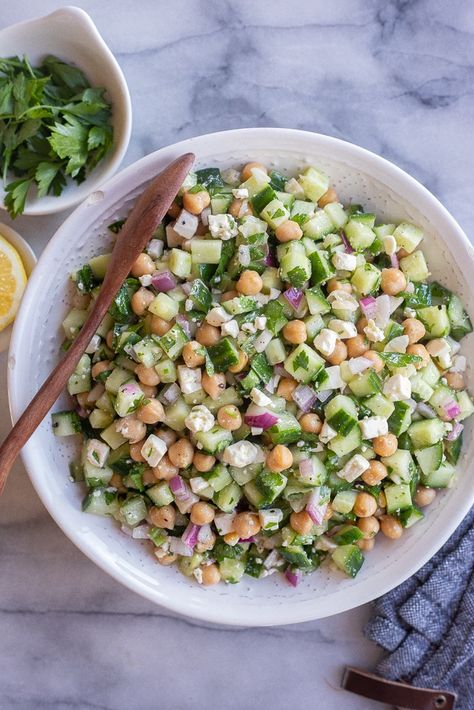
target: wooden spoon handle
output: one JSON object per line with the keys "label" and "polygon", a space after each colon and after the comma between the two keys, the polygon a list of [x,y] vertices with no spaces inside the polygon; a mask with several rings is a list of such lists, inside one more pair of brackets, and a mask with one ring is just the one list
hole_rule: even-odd
{"label": "wooden spoon handle", "polygon": [[129,273],[132,265],[151,237],[157,226],[162,220],[179,189],[194,160],[193,154],[185,154],[172,163],[152,181],[137,201],[117,239],[100,292],[86,322],[64,357],[48,377],[0,447],[0,496],[10,470],[19,452],[44,418],[66,385],[79,360],[108,310],[113,299],[124,280]]}

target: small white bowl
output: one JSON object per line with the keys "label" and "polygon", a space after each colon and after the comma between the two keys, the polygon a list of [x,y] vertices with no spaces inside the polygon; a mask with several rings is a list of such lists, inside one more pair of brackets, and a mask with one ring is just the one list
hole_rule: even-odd
{"label": "small white bowl", "polygon": [[[125,169],[102,188],[104,199],[98,203],[85,202],[68,218],[49,243],[31,279],[16,320],[10,349],[8,382],[12,417],[15,422],[60,357],[61,323],[70,305],[69,274],[93,255],[111,248],[106,226],[127,212],[148,181],[180,154],[190,151],[196,154],[198,167],[215,166],[224,169],[255,160],[274,168],[297,172],[312,163],[328,174],[342,200],[360,203],[386,221],[412,220],[423,228],[429,265],[434,277],[458,293],[471,312],[474,304],[474,268],[473,249],[457,222],[427,189],[395,165],[359,147],[334,138],[307,132],[274,128],[261,128],[230,131],[202,136],[159,150]],[[70,483],[67,464],[78,453],[78,442],[55,438],[48,417],[23,449],[23,459],[31,479],[45,506],[70,539],[93,561],[126,586],[153,601],[188,616],[225,624],[256,626],[294,623],[327,616],[361,605],[389,591],[418,570],[443,544],[474,503],[471,464],[474,457],[473,421],[466,422],[466,435],[457,480],[452,488],[439,494],[422,522],[405,531],[400,540],[377,539],[377,546],[368,554],[359,575],[353,580],[326,566],[306,577],[295,590],[278,574],[260,580],[244,577],[240,584],[204,588],[180,574],[175,568],[159,566],[147,546],[125,536],[114,521],[81,513],[82,486]],[[462,349],[472,363],[474,357],[473,334],[464,339]],[[68,404],[66,397],[56,404],[56,410]],[[469,385],[473,384],[471,372],[467,372]]]}
{"label": "small white bowl", "polygon": [[[80,185],[69,179],[60,196],[47,196],[39,198],[33,194],[28,197],[24,212],[27,215],[45,215],[68,209],[82,201],[116,172],[123,158],[129,143],[132,121],[132,113],[130,95],[122,70],[87,13],[76,7],[65,7],[41,18],[24,21],[0,31],[0,49],[2,56],[26,55],[34,67],[48,54],[56,55],[61,59],[78,66],[86,75],[92,86],[106,87],[108,98],[112,105],[112,123],[114,130],[114,144],[111,150]],[[5,195],[4,187],[0,180],[0,206],[5,210],[3,203]]]}
{"label": "small white bowl", "polygon": [[[29,278],[36,264],[37,259],[30,245],[14,230],[6,224],[0,223],[0,236],[2,236],[18,251],[24,266],[27,277]],[[0,332],[0,353],[4,351],[8,348],[13,330],[13,326],[11,323],[7,328]]]}

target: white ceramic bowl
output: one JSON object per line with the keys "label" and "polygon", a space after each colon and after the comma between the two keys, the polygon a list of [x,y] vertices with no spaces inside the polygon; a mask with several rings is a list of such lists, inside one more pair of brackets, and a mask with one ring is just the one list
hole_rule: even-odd
{"label": "white ceramic bowl", "polygon": [[[24,214],[41,215],[58,212],[69,208],[82,201],[116,172],[124,156],[130,139],[132,119],[131,100],[125,79],[120,67],[87,13],[76,7],[65,7],[46,16],[16,24],[0,31],[0,50],[2,56],[26,55],[35,67],[46,55],[52,54],[81,68],[93,86],[104,86],[113,108],[112,123],[114,130],[114,147],[80,185],[70,179],[60,196],[47,196],[39,198],[32,192],[27,201]],[[0,207],[2,207],[5,193],[0,179]]]}
{"label": "white ceramic bowl", "polygon": [[[327,172],[343,200],[360,202],[384,220],[410,220],[422,226],[426,235],[424,244],[434,276],[460,294],[468,305],[474,302],[473,250],[460,227],[433,195],[399,168],[366,150],[334,138],[294,130],[257,128],[218,133],[191,139],[157,151],[124,170],[103,187],[104,199],[99,203],[83,204],[69,217],[50,242],[34,271],[16,321],[10,350],[9,387],[12,418],[16,420],[59,357],[60,324],[68,308],[68,274],[94,254],[107,249],[106,225],[125,214],[148,180],[180,154],[193,150],[200,166],[231,167],[256,159],[269,166],[294,171],[312,163]],[[278,574],[258,581],[245,576],[240,584],[204,588],[182,576],[176,569],[158,566],[146,546],[123,535],[113,520],[84,515],[79,508],[84,491],[68,479],[68,463],[78,444],[53,438],[50,421],[46,419],[23,450],[23,459],[36,490],[52,516],[70,538],[92,560],[126,586],[153,601],[189,616],[225,624],[258,626],[300,622],[341,612],[380,596],[412,575],[437,551],[459,523],[474,501],[474,489],[468,463],[474,456],[471,422],[467,424],[464,452],[459,467],[459,479],[452,489],[439,495],[423,521],[405,532],[400,541],[379,540],[354,581],[326,567],[309,576],[294,590]],[[473,358],[472,335],[464,343],[464,352]]]}

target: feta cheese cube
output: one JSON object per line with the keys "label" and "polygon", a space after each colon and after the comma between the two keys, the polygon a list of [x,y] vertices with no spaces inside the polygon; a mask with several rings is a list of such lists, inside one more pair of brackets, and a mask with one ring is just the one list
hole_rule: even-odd
{"label": "feta cheese cube", "polygon": [[399,374],[395,374],[386,381],[383,386],[383,394],[392,401],[402,401],[411,398],[411,381],[406,377]]}
{"label": "feta cheese cube", "polygon": [[86,460],[92,465],[98,468],[102,468],[105,464],[110,448],[107,444],[97,439],[91,439],[87,441],[86,452]]}
{"label": "feta cheese cube", "polygon": [[245,440],[240,441],[232,444],[225,449],[222,458],[223,462],[238,468],[242,468],[250,464],[255,462],[258,454],[258,447],[252,443]]}
{"label": "feta cheese cube", "polygon": [[278,529],[279,525],[283,518],[283,511],[278,508],[271,508],[273,509],[259,510],[259,517],[262,529],[265,530],[273,531]]}
{"label": "feta cheese cube", "polygon": [[233,316],[226,311],[222,306],[217,306],[210,309],[206,316],[206,321],[210,324],[217,327],[221,326],[222,324],[232,320]]}
{"label": "feta cheese cube", "polygon": [[263,330],[259,336],[255,339],[253,346],[256,352],[260,353],[264,351],[272,339],[272,333],[267,330]]}
{"label": "feta cheese cube", "polygon": [[326,444],[337,435],[337,432],[329,426],[326,420],[322,426],[319,436],[320,441]]}
{"label": "feta cheese cube", "polygon": [[326,368],[326,373],[329,379],[324,382],[324,388],[330,390],[337,389],[345,387],[345,383],[342,378],[340,372],[340,367],[341,366],[337,365]]}
{"label": "feta cheese cube", "polygon": [[363,356],[351,358],[347,361],[347,366],[351,374],[359,374],[363,372],[367,369],[373,366],[373,362],[367,358]]}
{"label": "feta cheese cube", "polygon": [[386,344],[384,348],[384,352],[393,353],[406,353],[406,350],[409,344],[409,337],[406,335],[402,335],[396,337],[392,339]]}
{"label": "feta cheese cube", "polygon": [[235,513],[220,513],[215,515],[214,521],[217,531],[220,535],[224,535],[233,532],[233,526],[235,518]]}
{"label": "feta cheese cube", "polygon": [[149,256],[153,259],[158,259],[162,256],[164,248],[164,242],[159,239],[152,239],[148,244],[146,250]]}
{"label": "feta cheese cube", "polygon": [[178,368],[178,377],[181,390],[184,394],[189,394],[201,390],[201,382],[202,374],[199,368],[192,369],[181,365]]}
{"label": "feta cheese cube", "polygon": [[208,219],[209,229],[213,237],[224,240],[228,240],[236,236],[238,232],[236,221],[231,215],[225,214],[219,214],[215,215],[209,215]]}
{"label": "feta cheese cube", "polygon": [[209,483],[203,478],[199,476],[195,476],[189,480],[190,486],[193,493],[198,494],[209,487]]}
{"label": "feta cheese cube", "polygon": [[417,311],[411,308],[407,307],[404,310],[404,316],[407,318],[416,318],[417,316]]}
{"label": "feta cheese cube", "polygon": [[325,357],[329,357],[334,351],[338,337],[336,333],[332,330],[327,328],[323,328],[317,336],[315,337],[313,342],[317,350]]}
{"label": "feta cheese cube", "polygon": [[369,341],[374,342],[379,342],[383,341],[385,336],[384,331],[379,328],[375,323],[374,319],[369,319],[366,327],[365,325],[364,331]]}
{"label": "feta cheese cube", "polygon": [[236,188],[231,191],[235,199],[246,199],[249,197],[249,193],[247,188]]}
{"label": "feta cheese cube", "polygon": [[281,294],[281,290],[274,288],[270,288],[270,291],[269,300],[273,300],[277,299],[280,295]]}
{"label": "feta cheese cube", "polygon": [[355,337],[357,334],[357,329],[355,325],[349,321],[338,319],[331,319],[328,323],[328,328],[336,332],[340,339],[345,339]]}
{"label": "feta cheese cube", "polygon": [[357,258],[355,254],[342,252],[337,252],[333,255],[332,260],[333,264],[337,270],[352,271],[356,270],[357,262]]}
{"label": "feta cheese cube", "polygon": [[234,338],[237,338],[239,331],[239,326],[236,320],[234,319],[222,324],[221,331],[222,336],[228,335]]}
{"label": "feta cheese cube", "polygon": [[285,184],[284,188],[287,193],[294,195],[296,199],[304,199],[305,196],[304,191],[300,183],[294,178],[290,178]]}
{"label": "feta cheese cube", "polygon": [[99,335],[95,334],[91,339],[85,351],[88,354],[93,354],[99,349],[101,341],[101,337]]}
{"label": "feta cheese cube", "polygon": [[466,357],[462,355],[457,355],[454,359],[453,363],[450,369],[451,372],[463,372],[466,370],[467,362]]}
{"label": "feta cheese cube", "polygon": [[376,437],[384,435],[388,433],[388,424],[386,419],[381,416],[366,417],[361,421],[359,421],[362,437],[364,439],[372,439]]}
{"label": "feta cheese cube", "polygon": [[152,275],[150,274],[146,274],[139,277],[140,284],[144,287],[147,287],[151,285],[152,281]]}
{"label": "feta cheese cube", "polygon": [[161,438],[151,433],[145,441],[141,449],[141,454],[151,468],[156,467],[167,451],[167,445]]}
{"label": "feta cheese cube", "polygon": [[255,404],[263,407],[271,405],[272,400],[262,392],[256,388],[252,388],[250,393],[250,397]]}
{"label": "feta cheese cube", "polygon": [[332,308],[338,310],[356,311],[359,306],[358,301],[351,295],[340,289],[338,289],[333,291],[328,295],[327,299],[331,305]]}
{"label": "feta cheese cube", "polygon": [[214,426],[215,418],[208,408],[204,405],[195,405],[185,419],[185,424],[188,429],[194,433],[199,432],[207,432]]}
{"label": "feta cheese cube", "polygon": [[337,474],[339,477],[344,479],[349,482],[352,482],[363,474],[369,467],[369,463],[361,454],[355,454]]}
{"label": "feta cheese cube", "polygon": [[198,227],[199,221],[198,217],[183,209],[178,216],[174,225],[174,230],[177,234],[186,239],[191,239],[195,234]]}
{"label": "feta cheese cube", "polygon": [[383,239],[384,251],[388,256],[392,256],[398,250],[398,246],[395,237],[392,235],[386,235]]}
{"label": "feta cheese cube", "polygon": [[264,330],[266,326],[267,320],[268,319],[264,316],[257,316],[254,322],[254,324],[257,330]]}
{"label": "feta cheese cube", "polygon": [[245,323],[243,323],[241,328],[242,330],[243,331],[247,333],[254,334],[256,333],[256,328],[254,324],[249,322]]}

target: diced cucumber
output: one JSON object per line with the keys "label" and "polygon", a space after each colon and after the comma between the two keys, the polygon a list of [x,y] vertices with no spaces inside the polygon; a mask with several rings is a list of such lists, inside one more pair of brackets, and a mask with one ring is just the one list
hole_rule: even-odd
{"label": "diced cucumber", "polygon": [[179,308],[179,304],[173,299],[165,293],[158,293],[147,309],[152,313],[166,321],[171,321],[178,314]]}
{"label": "diced cucumber", "polygon": [[346,524],[340,527],[337,531],[331,538],[332,541],[338,545],[343,546],[341,545],[353,544],[359,540],[363,539],[364,535],[362,531],[355,525]]}
{"label": "diced cucumber", "polygon": [[270,365],[275,365],[284,361],[286,357],[286,350],[285,346],[283,342],[280,338],[276,338],[271,340],[265,349],[265,354]]}
{"label": "diced cucumber", "polygon": [[235,481],[239,486],[243,486],[255,478],[257,474],[261,472],[263,468],[263,464],[259,463],[249,464],[249,465],[242,468],[239,468],[231,466],[229,469],[230,474]]}
{"label": "diced cucumber", "polygon": [[201,473],[200,475],[207,481],[214,492],[219,492],[231,483],[232,483],[233,479],[227,467],[222,464],[217,464],[208,472]]}
{"label": "diced cucumber", "polygon": [[273,444],[288,444],[297,441],[301,435],[301,426],[295,417],[289,412],[283,412],[278,414],[279,419],[274,425],[267,430],[267,432]]}
{"label": "diced cucumber", "polygon": [[337,202],[327,203],[323,209],[331,221],[334,227],[338,230],[342,228],[346,224],[348,220],[348,216],[346,211],[340,203]]}
{"label": "diced cucumber", "polygon": [[168,265],[171,272],[177,276],[184,279],[191,275],[192,261],[191,254],[181,249],[173,248],[170,253],[168,261]]}
{"label": "diced cucumber", "polygon": [[411,383],[412,397],[417,401],[427,402],[433,394],[434,390],[427,383],[420,372],[417,372],[409,378]]}
{"label": "diced cucumber", "polygon": [[330,427],[343,436],[347,435],[357,424],[357,418],[358,414],[356,405],[349,397],[339,394],[334,397],[325,407],[325,417]]}
{"label": "diced cucumber", "polygon": [[413,445],[417,449],[433,445],[442,440],[445,434],[445,424],[439,419],[434,419],[418,421],[411,424],[408,430],[409,435]]}
{"label": "diced cucumber", "polygon": [[397,513],[412,507],[412,501],[411,497],[410,486],[405,483],[393,484],[384,486],[384,491],[387,503],[386,506],[388,514]]}
{"label": "diced cucumber", "polygon": [[249,312],[255,310],[256,304],[255,299],[251,297],[247,296],[238,296],[224,302],[222,305],[229,314],[233,315],[237,315]]}
{"label": "diced cucumber", "polygon": [[291,209],[291,219],[297,222],[298,224],[303,225],[316,210],[316,204],[312,202],[296,199]]}
{"label": "diced cucumber", "polygon": [[427,475],[435,471],[441,466],[443,457],[443,445],[441,440],[434,445],[420,449],[415,449],[414,454],[424,475]]}
{"label": "diced cucumber", "polygon": [[239,502],[242,495],[242,489],[233,481],[227,485],[215,494],[213,499],[219,509],[226,513],[233,512]]}
{"label": "diced cucumber", "polygon": [[227,213],[232,201],[232,194],[217,194],[211,197],[211,213],[214,215],[219,214],[223,214]]}
{"label": "diced cucumber", "polygon": [[422,251],[417,250],[400,260],[400,268],[408,279],[412,281],[419,281],[417,282],[425,281],[430,275],[424,255]]}
{"label": "diced cucumber", "polygon": [[117,424],[114,420],[107,428],[103,429],[100,433],[100,437],[109,445],[112,450],[114,450],[118,448],[128,441],[123,437],[121,433],[117,432],[115,425]]}
{"label": "diced cucumber", "polygon": [[299,177],[298,181],[303,189],[306,197],[313,202],[317,202],[327,191],[329,187],[329,178],[314,167],[307,167]]}
{"label": "diced cucumber", "polygon": [[261,218],[266,221],[271,228],[275,229],[289,219],[290,214],[281,200],[277,199],[273,199],[263,209],[260,214]]}
{"label": "diced cucumber", "polygon": [[453,390],[446,385],[440,383],[437,384],[429,401],[430,404],[440,418],[446,420],[447,418],[445,407],[448,403],[455,401],[455,394]]}
{"label": "diced cucumber", "polygon": [[423,486],[434,488],[444,488],[450,486],[454,478],[456,471],[455,467],[451,464],[445,461],[438,469],[426,475],[423,474],[421,479]]}
{"label": "diced cucumber", "polygon": [[90,259],[88,263],[95,278],[102,281],[105,277],[107,269],[111,256],[111,254],[102,254],[97,256]]}
{"label": "diced cucumber", "polygon": [[231,444],[233,440],[232,433],[229,431],[217,425],[207,432],[198,432],[195,434],[195,438],[198,443],[202,445],[202,450],[207,453],[213,455],[221,452]]}
{"label": "diced cucumber", "polygon": [[95,408],[90,414],[88,418],[91,426],[96,429],[104,429],[108,427],[112,422],[114,418],[114,413],[105,411],[99,408]]}
{"label": "diced cucumber", "polygon": [[400,401],[396,401],[394,404],[394,410],[388,420],[389,431],[398,437],[399,435],[408,430],[411,423],[412,416],[411,415],[411,407],[406,402]]}
{"label": "diced cucumber", "polygon": [[365,406],[369,408],[374,414],[378,416],[382,416],[388,419],[391,416],[395,409],[395,404],[389,400],[381,393],[377,393],[368,399],[364,401]]}
{"label": "diced cucumber", "polygon": [[73,308],[63,320],[62,325],[65,335],[68,340],[74,340],[87,319],[88,315],[88,311]]}
{"label": "diced cucumber", "polygon": [[217,412],[223,406],[231,405],[240,406],[242,403],[242,398],[237,391],[235,387],[227,387],[216,401],[207,396],[202,403],[213,413]]}
{"label": "diced cucumber", "polygon": [[311,239],[316,240],[322,239],[327,234],[331,233],[334,228],[333,222],[324,209],[318,209],[313,216],[303,224],[302,228],[304,236]]}
{"label": "diced cucumber", "polygon": [[332,451],[339,457],[342,457],[360,447],[362,441],[359,427],[354,427],[348,434],[344,436],[340,434],[330,440],[327,446]]}
{"label": "diced cucumber", "polygon": [[220,240],[192,238],[191,243],[191,255],[193,264],[218,264],[221,258],[222,246],[222,241]]}
{"label": "diced cucumber", "polygon": [[371,246],[375,238],[375,233],[371,228],[360,221],[352,218],[347,223],[344,228],[345,233],[352,247],[356,250],[362,250]]}
{"label": "diced cucumber", "polygon": [[245,571],[245,562],[241,560],[237,559],[224,558],[219,564],[219,569],[221,577],[224,581],[233,584],[238,583],[241,579]]}
{"label": "diced cucumber", "polygon": [[349,382],[349,387],[354,394],[358,397],[363,397],[377,394],[377,393],[381,392],[382,384],[380,377],[374,370],[369,369],[355,377]]}
{"label": "diced cucumber", "polygon": [[255,507],[260,507],[263,505],[269,505],[273,503],[283,491],[287,484],[287,478],[281,473],[273,472],[263,469],[251,483],[247,484],[249,487],[253,482],[261,496],[261,504]]}
{"label": "diced cucumber", "polygon": [[313,287],[324,283],[335,274],[335,269],[333,265],[328,252],[321,250],[313,251],[309,257],[311,268],[311,281]]}
{"label": "diced cucumber", "polygon": [[292,241],[278,247],[278,252],[280,263],[280,278],[284,281],[288,281],[293,287],[301,289],[304,285],[311,277],[311,263],[306,255],[305,246],[298,241]]}
{"label": "diced cucumber", "polygon": [[177,323],[175,323],[168,332],[159,338],[159,344],[166,354],[169,359],[174,360],[180,357],[185,344],[189,341],[189,339],[182,327]]}
{"label": "diced cucumber", "polygon": [[135,354],[137,360],[148,368],[152,367],[158,363],[163,354],[162,350],[153,336],[146,336],[133,346],[133,351]]}
{"label": "diced cucumber", "polygon": [[120,508],[120,516],[129,527],[134,527],[147,518],[147,508],[144,499],[140,496],[133,496],[123,502]]}
{"label": "diced cucumber", "polygon": [[307,383],[314,379],[317,374],[324,365],[324,361],[314,350],[304,343],[297,346],[293,352],[285,359],[284,366],[288,373],[292,375],[297,380],[303,383]]}
{"label": "diced cucumber", "polygon": [[451,464],[456,465],[458,462],[462,448],[463,438],[462,433],[456,438],[452,441],[445,440],[444,444],[445,448],[445,453],[447,461]]}
{"label": "diced cucumber", "polygon": [[366,263],[361,266],[358,266],[351,277],[351,283],[361,296],[367,295],[375,292],[379,289],[381,277],[381,272],[375,265],[368,263]]}
{"label": "diced cucumber", "polygon": [[305,327],[306,325],[307,338],[309,341],[313,341],[315,337],[322,329],[325,325],[323,319],[319,314],[315,314],[304,319]]}
{"label": "diced cucumber", "polygon": [[344,490],[338,492],[335,496],[331,504],[332,509],[336,512],[345,515],[349,514],[352,510],[354,506],[357,496],[357,491],[351,490]]}
{"label": "diced cucumber", "polygon": [[260,214],[267,205],[274,200],[277,199],[277,195],[275,191],[271,186],[267,184],[262,190],[252,197],[251,201],[253,209],[256,214]]}
{"label": "diced cucumber", "polygon": [[162,481],[147,489],[146,494],[157,507],[160,507],[171,504],[174,500],[174,497],[168,484],[166,481]]}
{"label": "diced cucumber", "polygon": [[176,366],[172,360],[166,358],[160,361],[155,365],[155,369],[159,377],[162,384],[169,384],[177,381],[177,371]]}
{"label": "diced cucumber", "polygon": [[401,511],[398,517],[404,528],[409,528],[424,518],[424,514],[420,509],[415,506],[413,506],[402,511]]}
{"label": "diced cucumber", "polygon": [[465,310],[461,301],[456,295],[452,294],[448,303],[447,312],[451,326],[451,335],[455,340],[459,340],[467,334],[472,332],[472,324],[470,318]]}
{"label": "diced cucumber", "polygon": [[417,317],[425,325],[426,331],[426,338],[430,339],[446,337],[450,332],[450,321],[448,317],[447,309],[445,305],[440,305],[438,306],[430,306],[418,309],[417,312]]}
{"label": "diced cucumber", "polygon": [[251,177],[240,185],[241,188],[248,190],[250,198],[254,196],[263,190],[267,184],[271,182],[271,178],[267,174],[267,173],[260,169],[254,167]]}
{"label": "diced cucumber", "polygon": [[423,379],[430,387],[434,387],[439,380],[441,376],[439,371],[434,362],[430,359],[429,364],[419,370],[418,373]]}
{"label": "diced cucumber", "polygon": [[85,512],[96,515],[104,516],[111,515],[113,516],[117,514],[119,510],[119,505],[117,493],[109,490],[106,488],[96,488],[86,496],[82,503],[82,510]]}
{"label": "diced cucumber", "polygon": [[191,410],[187,403],[186,403],[182,397],[178,397],[178,399],[172,404],[165,408],[165,421],[166,425],[175,431],[182,431],[185,427],[185,420]]}
{"label": "diced cucumber", "polygon": [[313,287],[305,291],[305,295],[310,313],[313,315],[322,315],[329,312],[332,309],[329,303],[326,299],[321,289],[317,286],[313,286]]}
{"label": "diced cucumber", "polygon": [[208,347],[207,351],[217,372],[226,372],[230,366],[234,365],[239,362],[239,351],[230,338],[224,337],[216,344]]}
{"label": "diced cucumber", "polygon": [[411,253],[415,250],[423,238],[423,231],[418,227],[409,223],[400,223],[394,230],[393,234],[399,248],[403,248],[406,252]]}
{"label": "diced cucumber", "polygon": [[348,544],[337,547],[332,553],[331,556],[333,561],[340,570],[344,572],[349,576],[353,578],[357,575],[364,561],[364,556],[356,544]]}
{"label": "diced cucumber", "polygon": [[62,411],[51,414],[52,426],[54,435],[60,437],[73,435],[81,432],[82,430],[81,421],[79,415],[74,411]]}
{"label": "diced cucumber", "polygon": [[374,226],[373,228],[376,235],[379,239],[383,239],[383,237],[387,236],[392,235],[395,229],[395,224],[381,224],[383,225]]}
{"label": "diced cucumber", "polygon": [[144,400],[144,396],[143,392],[135,381],[131,381],[121,385],[118,390],[114,405],[115,410],[120,417],[124,417],[140,407]]}
{"label": "diced cucumber", "polygon": [[383,464],[387,467],[390,479],[395,483],[409,483],[415,472],[415,465],[411,454],[408,450],[402,449],[397,449],[393,455],[381,459]]}
{"label": "diced cucumber", "polygon": [[474,405],[472,400],[467,391],[463,390],[458,392],[456,396],[457,401],[462,412],[455,418],[459,421],[462,421],[469,417],[474,411]]}
{"label": "diced cucumber", "polygon": [[91,381],[91,361],[90,356],[84,353],[77,364],[74,373],[69,378],[67,388],[70,395],[80,394],[81,393],[90,391],[92,382]]}

